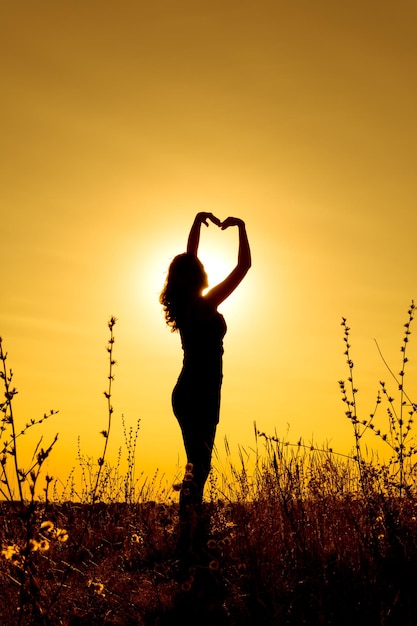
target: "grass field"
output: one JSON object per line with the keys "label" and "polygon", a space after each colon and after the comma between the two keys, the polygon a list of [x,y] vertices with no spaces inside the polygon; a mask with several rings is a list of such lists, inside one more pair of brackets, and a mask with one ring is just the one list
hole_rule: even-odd
{"label": "grass field", "polygon": [[[299,443],[292,444],[255,431],[257,458],[250,472],[244,462],[229,468],[227,477],[212,473],[202,516],[208,524],[201,547],[186,558],[179,558],[176,549],[179,527],[177,499],[159,498],[157,490],[138,491],[130,473],[117,482],[105,459],[112,418],[113,321],[109,321],[109,387],[105,394],[108,404],[108,426],[103,435],[103,454],[89,471],[90,478],[79,498],[58,497],[41,468],[55,445],[35,451],[33,466],[24,472],[17,462],[19,440],[14,421],[12,376],[2,350],[4,394],[2,426],[0,528],[0,623],[6,625],[163,625],[172,623],[207,625],[278,626],[367,624],[380,626],[417,625],[417,494],[413,422],[417,406],[410,399],[405,383],[410,329],[414,313],[414,302],[408,312],[402,349],[402,370],[395,378],[396,402],[382,381],[374,413],[363,420],[357,413],[356,393],[347,320],[342,321],[348,370],[348,381],[339,381],[346,417],[352,424],[353,444],[351,457]],[[364,433],[370,433],[386,443],[389,453],[385,462],[365,458],[362,444]],[[133,465],[135,433],[130,435],[128,457]],[[122,486],[115,497],[115,484]],[[38,422],[25,427],[40,427]]]}
{"label": "grass field", "polygon": [[331,455],[306,453],[301,456],[290,455],[265,463],[257,485],[250,488],[251,499],[232,502],[219,499],[207,503],[211,522],[206,544],[194,560],[185,565],[174,558],[177,522],[177,505],[152,502],[139,503],[42,503],[30,508],[6,502],[1,506],[1,541],[2,545],[0,613],[3,624],[171,624],[176,617],[181,623],[216,624],[379,624],[417,624],[417,599],[414,589],[417,572],[417,500],[411,492],[401,498],[385,490],[380,471],[370,467],[372,482],[366,497],[349,491],[352,478],[346,464],[334,464]]}

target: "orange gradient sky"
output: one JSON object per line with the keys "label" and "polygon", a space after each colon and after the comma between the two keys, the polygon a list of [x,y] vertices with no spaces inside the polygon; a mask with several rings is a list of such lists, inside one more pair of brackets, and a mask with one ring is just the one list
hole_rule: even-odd
{"label": "orange gradient sky", "polygon": [[[113,398],[115,412],[109,460],[114,461],[123,442],[121,414],[129,427],[141,419],[136,471],[151,475],[158,468],[170,482],[185,459],[179,429],[171,410],[170,395],[183,359],[178,336],[169,334],[157,299],[171,258],[183,250],[196,211],[212,211],[221,218],[237,215],[246,221],[254,264],[238,291],[221,307],[229,326],[225,341],[223,400],[217,444],[221,453],[226,435],[232,448],[254,446],[253,421],[263,431],[296,441],[301,436],[346,452],[353,446],[351,427],[344,416],[337,380],[347,377],[340,316],[349,318],[359,406],[365,418],[372,409],[380,378],[392,383],[375,347],[374,337],[395,372],[400,366],[400,348],[408,304],[417,295],[416,210],[417,87],[415,82],[417,5],[410,0],[297,1],[187,0],[154,2],[95,0],[68,2],[19,0],[1,4],[1,23],[1,283],[0,331],[19,393],[15,400],[15,416],[20,424],[53,408],[60,412],[22,442],[21,464],[26,465],[41,433],[45,444],[59,431],[59,441],[48,463],[48,472],[65,480],[76,461],[78,435],[83,454],[100,457],[103,441],[98,433],[106,427],[107,319],[117,316],[115,354],[118,363]],[[212,282],[233,266],[237,248],[237,231],[203,228],[201,253]],[[417,369],[410,353],[410,382],[415,383]]]}

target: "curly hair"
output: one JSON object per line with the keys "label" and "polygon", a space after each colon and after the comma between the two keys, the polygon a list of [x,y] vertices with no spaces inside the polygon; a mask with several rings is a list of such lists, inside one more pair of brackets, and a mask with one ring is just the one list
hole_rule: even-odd
{"label": "curly hair", "polygon": [[188,306],[196,293],[207,287],[207,275],[201,262],[195,255],[188,253],[183,253],[176,256],[172,261],[169,267],[167,277],[162,291],[159,300],[163,307],[166,322],[173,332],[177,331],[180,327]]}

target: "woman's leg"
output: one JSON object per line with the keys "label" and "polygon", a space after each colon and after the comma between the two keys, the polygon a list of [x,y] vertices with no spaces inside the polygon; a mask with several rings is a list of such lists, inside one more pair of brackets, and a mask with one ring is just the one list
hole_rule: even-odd
{"label": "woman's leg", "polygon": [[190,552],[200,548],[204,543],[207,532],[208,522],[203,518],[201,509],[204,487],[210,471],[212,453],[218,417],[219,395],[208,397],[183,392],[178,385],[173,394],[173,404],[174,412],[181,427],[189,468],[185,475],[180,495],[180,520],[182,525],[180,534],[179,545],[180,552]]}
{"label": "woman's leg", "polygon": [[187,461],[190,466],[190,470],[186,475],[184,482],[184,490],[187,496],[186,500],[191,504],[200,505],[203,499],[204,487],[210,471],[212,454],[216,429],[216,423],[202,424],[197,421],[182,426],[183,439],[187,457]]}
{"label": "woman's leg", "polygon": [[208,540],[210,519],[208,514],[205,514],[202,505],[204,487],[209,474],[216,426],[215,424],[208,428],[183,428],[183,438],[187,455],[188,467],[183,482],[180,494],[179,508],[180,524],[180,533],[177,548],[181,557],[187,559],[192,555],[201,557]]}

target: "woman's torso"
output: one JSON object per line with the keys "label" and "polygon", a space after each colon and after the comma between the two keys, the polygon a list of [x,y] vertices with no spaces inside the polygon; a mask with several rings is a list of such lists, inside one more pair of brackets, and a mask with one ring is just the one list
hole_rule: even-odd
{"label": "woman's torso", "polygon": [[199,387],[217,387],[221,384],[222,372],[223,338],[227,329],[224,317],[215,309],[210,308],[209,303],[200,297],[192,306],[180,325],[180,333],[182,346],[184,354],[183,365],[181,376],[184,382],[188,382]]}

